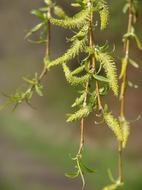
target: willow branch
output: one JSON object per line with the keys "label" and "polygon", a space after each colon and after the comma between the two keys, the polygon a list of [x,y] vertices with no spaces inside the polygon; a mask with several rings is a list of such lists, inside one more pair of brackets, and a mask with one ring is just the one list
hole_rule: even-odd
{"label": "willow branch", "polygon": [[[47,25],[48,29],[46,38],[45,53],[45,57],[51,58],[50,57],[50,49],[51,35],[51,27],[50,18],[49,20],[48,18],[48,22]],[[38,77],[38,82],[40,83],[47,73],[47,68],[45,65],[43,69],[41,72]],[[35,88],[35,84],[34,84],[27,90],[29,91],[33,91]],[[50,17],[51,15],[51,10],[50,6],[48,10],[47,16],[48,16],[49,19]]]}
{"label": "willow branch", "polygon": [[[50,19],[48,19],[48,27],[47,25],[48,29],[46,40],[45,57],[51,58],[50,57],[50,49],[51,35],[51,26]],[[45,76],[47,72],[47,68],[48,67],[44,66],[43,70],[40,75],[39,77],[39,81],[41,81],[44,76]],[[51,14],[50,10],[51,12],[50,7],[48,13],[48,18],[50,18]]]}
{"label": "willow branch", "polygon": [[[130,48],[130,40],[128,37],[124,43],[124,49],[125,55],[124,59],[126,60],[125,64],[126,64],[125,68],[125,72],[123,76],[121,85],[120,100],[120,126],[122,126],[122,123],[125,117],[125,97],[126,89],[127,75],[128,63]],[[123,182],[123,178],[122,163],[122,143],[123,142],[119,141],[118,150],[118,178],[120,182]],[[131,31],[133,21],[133,17],[132,6],[133,0],[130,0],[129,12],[128,17],[128,26],[127,33],[130,33]]]}
{"label": "willow branch", "polygon": [[[91,12],[89,24],[89,46],[90,48],[95,50],[95,43],[93,29],[93,14],[91,10]],[[98,107],[99,111],[102,110],[102,106],[101,99],[99,91],[99,84],[97,80],[96,81],[96,91],[98,103]],[[90,61],[90,63],[92,71],[95,73],[96,73],[96,63],[95,52],[92,56],[91,54]],[[88,1],[88,6],[91,6],[92,2],[91,0]]]}
{"label": "willow branch", "polygon": [[[84,118],[82,118],[80,122],[80,144],[79,148],[78,155],[80,155],[83,149],[84,145],[85,136],[84,123]],[[87,96],[88,92],[89,82],[86,82],[85,87],[85,91],[86,95],[84,99],[83,106],[84,108],[86,106],[87,102]]]}

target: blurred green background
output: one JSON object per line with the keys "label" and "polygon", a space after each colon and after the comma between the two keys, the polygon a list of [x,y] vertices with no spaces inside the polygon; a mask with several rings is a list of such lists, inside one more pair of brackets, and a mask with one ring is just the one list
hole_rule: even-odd
{"label": "blurred green background", "polygon": [[[11,108],[1,111],[0,116],[0,190],[77,190],[81,189],[81,184],[80,179],[75,180],[71,180],[65,177],[64,173],[72,170],[73,166],[70,157],[70,153],[73,157],[78,150],[79,136],[79,130],[78,123],[70,124],[65,123],[66,114],[72,111],[70,106],[76,95],[75,90],[66,83],[62,70],[59,67],[50,71],[44,83],[45,88],[44,92],[45,96],[43,97],[34,96],[32,103],[36,109],[32,109],[25,104],[20,105],[15,112],[11,112]],[[43,65],[44,46],[29,44],[24,38],[29,29],[37,23],[37,19],[30,15],[30,10],[43,6],[43,1],[23,0],[16,0],[12,1],[6,0],[0,0],[0,92],[0,103],[2,104],[6,99],[3,94],[11,94],[23,84],[22,76],[33,76],[35,72],[40,72]],[[129,72],[129,78],[135,83],[139,85],[139,89],[128,89],[126,102],[127,104],[127,119],[132,122],[130,139],[124,155],[125,159],[124,164],[124,172],[126,184],[125,190],[142,190],[142,153],[141,120],[135,121],[137,117],[142,111],[142,71],[141,66],[142,54],[133,43],[131,53],[140,64],[140,70],[136,70],[130,67]],[[106,126],[95,126],[93,113],[86,121],[86,147],[84,155],[84,162],[96,169],[96,173],[92,175],[88,174],[86,177],[86,190],[99,190],[105,185],[110,183],[107,173],[107,169],[111,169],[115,177],[117,176],[117,144],[114,137]],[[103,32],[97,31],[95,35],[97,43],[102,44],[107,40],[111,45],[111,49],[115,45],[116,50],[115,54],[118,68],[120,67],[120,58],[123,53],[121,39],[127,28],[127,17],[122,12],[122,8],[124,4],[124,0],[115,1],[109,0],[110,7],[110,22],[107,30]],[[52,58],[56,57],[62,54],[68,45],[64,36],[70,36],[70,31],[52,27]],[[117,116],[118,113],[119,103],[110,93],[110,98],[107,99],[111,108]],[[68,6],[71,1],[61,0],[56,0],[57,4],[61,5],[66,8],[68,14],[71,15],[76,12]],[[142,14],[139,14],[138,22],[136,26],[139,35],[142,41]],[[142,2],[139,1],[140,12],[142,13]]]}

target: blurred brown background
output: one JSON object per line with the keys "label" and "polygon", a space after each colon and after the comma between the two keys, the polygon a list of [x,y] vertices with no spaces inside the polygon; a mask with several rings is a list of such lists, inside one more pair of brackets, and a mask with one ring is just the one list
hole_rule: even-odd
{"label": "blurred brown background", "polygon": [[[11,108],[1,111],[0,116],[0,189],[3,190],[60,190],[77,190],[81,189],[80,180],[72,180],[64,178],[64,173],[72,170],[72,163],[69,154],[75,155],[78,147],[79,137],[79,130],[78,123],[72,124],[65,123],[66,118],[66,114],[72,111],[70,106],[76,95],[75,90],[67,84],[63,74],[62,69],[59,67],[50,71],[44,83],[45,88],[43,97],[34,96],[32,103],[36,109],[32,109],[25,104],[20,105],[15,112],[11,112]],[[43,64],[44,47],[40,45],[29,44],[24,38],[29,29],[39,21],[29,13],[31,10],[43,6],[43,1],[21,0],[7,1],[9,0],[0,0],[0,92],[0,104],[7,100],[2,94],[14,94],[15,90],[20,87],[23,82],[21,76],[33,76],[35,72],[40,72],[42,68]],[[127,149],[125,152],[125,160],[124,173],[126,177],[126,190],[142,190],[142,154],[141,119],[135,121],[142,111],[142,72],[141,65],[142,53],[136,48],[135,44],[132,44],[131,53],[134,58],[140,63],[140,67],[139,71],[129,66],[129,76],[130,80],[139,85],[138,89],[129,88],[127,91],[127,117],[131,123],[131,134]],[[107,174],[107,169],[111,168],[115,177],[117,172],[117,156],[116,151],[117,145],[113,136],[106,126],[100,127],[94,125],[94,118],[93,113],[86,122],[86,139],[85,162],[88,163],[97,170],[96,174],[86,176],[87,180],[86,190],[94,189],[97,190],[101,189],[105,184],[110,183]],[[122,36],[125,32],[127,27],[127,17],[122,12],[122,8],[124,4],[124,0],[117,1],[109,0],[111,14],[109,26],[107,30],[103,32],[97,31],[95,35],[97,43],[102,44],[107,40],[111,45],[111,49],[115,45],[116,50],[115,53],[118,68],[120,68],[120,59],[123,54],[122,47]],[[71,35],[68,30],[59,29],[58,27],[52,27],[52,59],[62,54],[68,46],[65,37]],[[136,28],[142,42],[142,2],[139,1],[140,12]],[[107,100],[111,108],[116,115],[118,114],[119,102],[111,96]],[[73,9],[68,6],[73,1],[57,0],[57,4],[61,5],[66,9],[68,14],[71,15],[75,13]]]}

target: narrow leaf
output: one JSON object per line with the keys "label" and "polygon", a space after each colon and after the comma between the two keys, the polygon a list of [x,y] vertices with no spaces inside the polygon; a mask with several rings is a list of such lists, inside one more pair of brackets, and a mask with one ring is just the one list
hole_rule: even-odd
{"label": "narrow leaf", "polygon": [[88,167],[87,167],[84,163],[80,162],[80,165],[83,171],[89,173],[95,173],[96,171],[95,170]]}
{"label": "narrow leaf", "polygon": [[122,78],[126,72],[127,67],[128,63],[128,58],[123,58],[122,61],[121,72],[119,78],[119,79],[123,79]]}
{"label": "narrow leaf", "polygon": [[93,75],[94,78],[99,81],[103,82],[107,82],[108,84],[109,81],[110,80],[106,78],[106,77],[98,75]]}
{"label": "narrow leaf", "polygon": [[38,10],[33,10],[32,9],[31,14],[36,16],[43,20],[47,19],[47,17],[45,16],[46,14],[42,12],[44,11]]}
{"label": "narrow leaf", "polygon": [[79,171],[75,172],[69,173],[65,173],[65,176],[69,178],[73,178],[73,179],[78,177],[79,175]]}
{"label": "narrow leaf", "polygon": [[34,86],[36,87],[35,88],[36,92],[39,96],[43,96],[42,87],[42,86],[38,84]]}
{"label": "narrow leaf", "polygon": [[133,60],[129,58],[129,63],[134,67],[137,69],[139,68],[138,62],[137,64],[134,60]]}
{"label": "narrow leaf", "polygon": [[42,23],[40,23],[31,29],[29,33],[28,31],[28,34],[24,37],[27,38],[33,34],[34,33],[41,29],[44,25],[43,21]]}

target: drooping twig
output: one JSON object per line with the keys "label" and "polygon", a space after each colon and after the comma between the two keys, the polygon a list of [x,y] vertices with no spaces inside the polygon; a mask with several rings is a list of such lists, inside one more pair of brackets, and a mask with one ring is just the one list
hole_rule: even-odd
{"label": "drooping twig", "polygon": [[[130,44],[130,40],[131,39],[127,38],[124,43],[124,51],[125,55],[123,60],[126,60],[121,63],[124,64],[125,64],[125,69],[122,79],[120,95],[120,127],[122,127],[125,116],[125,98],[127,77],[127,71],[129,58]],[[122,163],[122,154],[123,150],[122,143],[123,142],[119,141],[118,148],[118,179],[121,183],[123,182],[123,178]],[[130,33],[132,29],[133,20],[133,16],[132,7],[133,0],[129,0],[129,5],[128,22],[128,26],[127,33]],[[123,68],[123,65],[122,66]]]}

